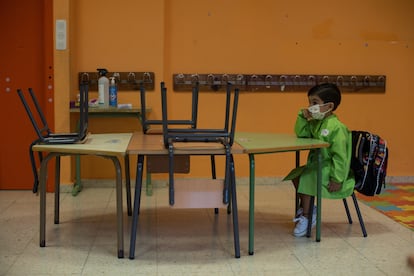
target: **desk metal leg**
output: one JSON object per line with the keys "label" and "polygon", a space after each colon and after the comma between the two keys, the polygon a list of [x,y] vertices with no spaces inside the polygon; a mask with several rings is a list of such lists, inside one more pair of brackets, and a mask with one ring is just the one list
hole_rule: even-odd
{"label": "desk metal leg", "polygon": [[57,155],[56,157],[55,172],[55,203],[54,222],[55,224],[59,224],[59,220],[60,200],[60,159],[61,161],[60,155]]}
{"label": "desk metal leg", "polygon": [[250,168],[250,174],[249,172],[250,177],[249,182],[250,182],[249,193],[249,245],[248,252],[249,250],[249,255],[253,255],[254,253],[254,217],[255,195],[255,167],[254,154],[249,154]]}
{"label": "desk metal leg", "polygon": [[142,185],[143,165],[144,160],[144,156],[142,155],[138,155],[137,159],[136,182],[135,189],[134,204],[132,220],[130,242],[129,259],[134,259],[135,257],[136,236],[137,232],[138,217],[139,213],[140,205],[140,201]]}
{"label": "desk metal leg", "polygon": [[124,258],[124,253],[123,230],[123,207],[122,192],[123,194],[122,187],[122,174],[120,162],[118,158],[114,156],[101,156],[112,160],[114,164],[116,173],[116,181],[117,215],[117,230],[118,252],[118,258]]}
{"label": "desk metal leg", "polygon": [[320,243],[321,235],[321,215],[322,203],[321,205],[322,200],[321,196],[322,190],[322,172],[321,174],[322,168],[322,157],[321,150],[317,149],[318,164],[317,183],[317,215],[316,234],[316,241]]}
{"label": "desk metal leg", "polygon": [[40,194],[40,242],[39,240],[40,247],[45,247],[46,243],[45,244],[46,237],[45,239],[46,219],[46,187],[47,171],[47,167],[49,160],[56,156],[58,156],[58,154],[54,153],[50,153],[42,160],[40,170]]}

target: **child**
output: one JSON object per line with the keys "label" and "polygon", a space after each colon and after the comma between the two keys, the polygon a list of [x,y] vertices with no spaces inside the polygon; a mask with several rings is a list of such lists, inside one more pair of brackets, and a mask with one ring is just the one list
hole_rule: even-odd
{"label": "child", "polygon": [[[327,83],[322,83],[311,88],[308,92],[309,107],[301,110],[298,115],[295,125],[295,132],[298,137],[307,138],[314,138],[328,142],[331,145],[327,148],[321,148],[322,160],[322,197],[334,199],[339,199],[348,197],[353,193],[355,182],[350,166],[352,146],[352,137],[351,133],[348,129],[338,118],[333,112],[339,106],[341,99],[341,94],[338,88],[335,84]],[[296,225],[293,234],[297,237],[305,236],[307,232],[310,197],[316,195],[317,177],[317,156],[315,150],[311,150],[308,157],[307,164],[292,170],[284,180],[292,180],[300,199],[300,208],[295,219]],[[316,223],[316,206],[312,218],[312,228]]]}

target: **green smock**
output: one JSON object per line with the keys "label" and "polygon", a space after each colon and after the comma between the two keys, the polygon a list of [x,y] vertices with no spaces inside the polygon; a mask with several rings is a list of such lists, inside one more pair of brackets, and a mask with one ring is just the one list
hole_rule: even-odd
{"label": "green smock", "polygon": [[[354,192],[355,181],[350,165],[352,146],[352,137],[351,133],[345,125],[339,120],[335,114],[330,115],[322,120],[307,120],[300,110],[295,125],[295,131],[297,136],[303,138],[313,138],[325,141],[331,145],[327,148],[320,149],[322,157],[322,197],[326,198],[337,199],[348,197]],[[306,165],[294,169],[286,176],[284,180],[292,180],[300,176],[298,193],[316,196],[317,176],[317,157],[316,150],[310,150]],[[332,193],[328,191],[328,184],[330,180],[342,184],[341,190]]]}

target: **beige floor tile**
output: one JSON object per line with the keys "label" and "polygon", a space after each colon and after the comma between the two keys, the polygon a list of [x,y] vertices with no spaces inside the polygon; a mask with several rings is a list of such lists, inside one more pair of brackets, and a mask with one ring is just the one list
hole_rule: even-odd
{"label": "beige floor tile", "polygon": [[322,208],[322,242],[315,242],[315,230],[310,238],[297,238],[293,237],[294,191],[290,184],[282,182],[275,184],[257,185],[255,191],[255,222],[254,255],[248,255],[249,185],[239,185],[237,189],[240,235],[241,259],[234,258],[232,218],[225,208],[216,215],[213,209],[174,209],[168,205],[168,190],[164,187],[155,187],[153,196],[147,197],[144,190],[142,196],[135,255],[135,260],[128,259],[131,224],[131,217],[127,217],[125,190],[123,191],[124,209],[124,233],[125,259],[118,259],[116,249],[116,193],[113,187],[100,187],[86,188],[75,198],[69,193],[62,193],[60,199],[60,224],[53,224],[54,194],[47,194],[46,248],[39,248],[39,197],[28,191],[0,191],[0,275],[194,275],[413,275],[413,271],[406,266],[406,257],[414,252],[414,232],[402,226],[360,202],[369,237],[364,238],[351,201],[349,203],[354,224],[348,224],[342,201],[338,200],[324,200]]}

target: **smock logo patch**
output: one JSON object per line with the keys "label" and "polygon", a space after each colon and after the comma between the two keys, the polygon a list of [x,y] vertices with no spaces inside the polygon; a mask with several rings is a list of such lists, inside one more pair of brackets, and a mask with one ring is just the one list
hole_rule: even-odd
{"label": "smock logo patch", "polygon": [[329,132],[329,130],[327,129],[322,129],[321,131],[321,135],[324,136],[328,136]]}

